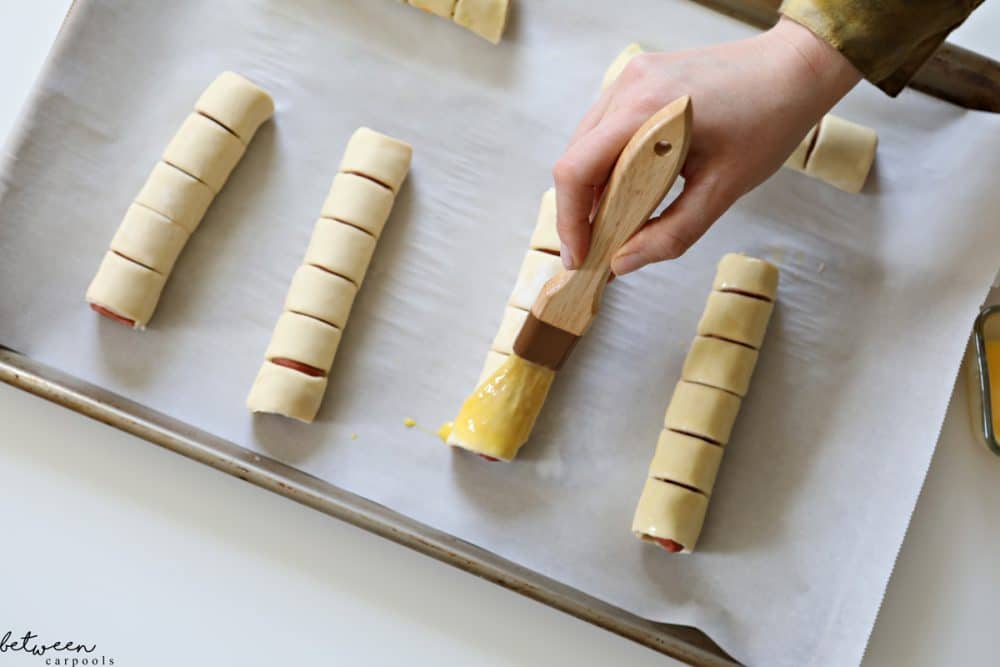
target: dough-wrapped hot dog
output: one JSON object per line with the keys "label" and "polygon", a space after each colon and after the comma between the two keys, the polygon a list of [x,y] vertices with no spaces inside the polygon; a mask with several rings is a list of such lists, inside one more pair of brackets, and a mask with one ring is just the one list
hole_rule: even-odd
{"label": "dough-wrapped hot dog", "polygon": [[510,0],[457,0],[454,10],[453,18],[456,23],[480,36],[494,44],[498,44],[501,40],[506,26],[509,10]]}
{"label": "dough-wrapped hot dog", "polygon": [[230,131],[245,144],[249,144],[259,127],[274,114],[274,102],[267,92],[246,78],[232,72],[223,72],[202,94],[194,106],[198,113],[211,119]]}
{"label": "dough-wrapped hot dog", "polygon": [[804,137],[786,160],[783,166],[799,172],[805,173],[806,162],[811,151],[814,145],[818,126],[813,126]]}
{"label": "dough-wrapped hot dog", "polygon": [[720,463],[723,455],[723,447],[693,436],[664,429],[660,434],[655,453],[648,472],[649,477],[672,482],[697,491],[707,496],[711,495]]}
{"label": "dough-wrapped hot dog", "polygon": [[724,292],[712,292],[697,328],[698,335],[715,337],[742,344],[757,349],[761,346],[773,308],[773,303],[739,294]]}
{"label": "dough-wrapped hot dog", "polygon": [[500,42],[506,26],[510,0],[403,0],[408,4],[429,13],[448,19],[495,44]]}
{"label": "dough-wrapped hot dog", "polygon": [[530,249],[556,254],[560,254],[561,244],[557,229],[557,213],[555,189],[551,188],[544,193],[539,209],[536,225],[530,241]]}
{"label": "dough-wrapped hot dog", "polygon": [[177,258],[185,245],[190,234],[185,228],[166,217],[141,205],[133,204],[128,210],[122,222],[111,241],[111,250],[116,253],[163,275],[169,275]]}
{"label": "dough-wrapped hot dog", "polygon": [[394,194],[398,192],[406,178],[412,157],[412,147],[406,143],[362,126],[353,134],[349,141],[339,168],[340,174],[353,174],[362,176],[379,183],[391,190]]}
{"label": "dough-wrapped hot dog", "polygon": [[362,230],[337,220],[321,218],[315,224],[312,236],[306,251],[305,264],[316,266],[343,277],[360,286],[363,281],[376,245],[376,238]]}
{"label": "dough-wrapped hot dog", "polygon": [[[522,263],[515,286],[509,298],[499,330],[492,343],[477,383],[481,385],[500,368],[513,352],[513,345],[528,315],[530,309],[547,281],[565,270],[558,254],[561,247],[556,226],[556,205],[555,190],[551,187],[543,194],[527,252]],[[481,457],[491,461],[510,460],[517,452],[476,451]],[[449,444],[459,447],[466,447],[455,437],[449,437]]]}
{"label": "dough-wrapped hot dog", "polygon": [[602,79],[601,90],[604,91],[609,87],[617,80],[631,60],[646,52],[639,43],[631,43],[623,51],[618,54],[606,70]]}
{"label": "dough-wrapped hot dog", "polygon": [[644,487],[633,519],[632,532],[642,540],[656,543],[670,552],[691,553],[695,549],[708,508],[708,496],[672,483],[654,478],[648,478]]}
{"label": "dough-wrapped hot dog", "polygon": [[194,177],[207,185],[215,193],[219,192],[245,151],[245,145],[231,132],[216,122],[198,113],[193,113],[188,116],[167,147],[163,155],[163,161]]}
{"label": "dough-wrapped hot dog", "polygon": [[746,394],[759,353],[752,348],[718,338],[697,336],[689,349],[682,371],[682,380],[718,388],[741,397]]}
{"label": "dough-wrapped hot dog", "polygon": [[153,210],[193,233],[197,229],[214,197],[212,190],[204,183],[171,165],[161,161],[157,163],[136,198],[135,203]]}
{"label": "dough-wrapped hot dog", "polygon": [[[316,376],[325,376],[334,361],[341,337],[341,329],[332,325],[309,316],[287,311],[280,316],[265,354],[265,359],[273,363],[292,361],[300,366],[314,371],[306,373]],[[286,367],[295,367],[286,363]]]}
{"label": "dough-wrapped hot dog", "polygon": [[347,223],[369,233],[375,238],[379,237],[392,209],[395,197],[394,192],[387,186],[368,177],[352,173],[340,173],[335,178],[321,212],[321,217]]}
{"label": "dough-wrapped hot dog", "polygon": [[404,0],[409,4],[414,7],[441,17],[451,19],[453,15],[457,0]]}
{"label": "dough-wrapped hot dog", "polygon": [[317,267],[306,264],[299,267],[294,275],[285,300],[285,310],[309,316],[342,329],[346,324],[358,289],[356,285],[347,279]]}
{"label": "dough-wrapped hot dog", "polygon": [[731,253],[724,256],[719,264],[712,288],[716,291],[738,293],[770,301],[775,299],[777,292],[779,280],[779,273],[777,267],[769,262],[735,253]]}
{"label": "dough-wrapped hot dog", "polygon": [[740,407],[741,401],[739,397],[721,389],[681,380],[677,385],[665,414],[664,425],[667,429],[695,436],[722,445],[728,442]]}
{"label": "dough-wrapped hot dog", "polygon": [[[267,93],[239,75],[226,71],[210,85],[198,100],[195,112],[189,115],[166,149],[162,160],[156,164],[125,216],[111,242],[111,249],[120,261],[105,259],[87,292],[87,300],[97,312],[135,328],[144,328],[155,311],[161,291],[188,239],[195,232],[212,201],[245,151],[246,143],[273,112],[273,103]],[[139,277],[136,285],[117,285],[113,281],[130,280],[129,276]],[[142,268],[128,267],[121,262],[131,263]]]}
{"label": "dough-wrapped hot dog", "polygon": [[691,553],[697,544],[722,457],[751,378],[777,291],[778,269],[770,263],[741,255],[729,254],[721,260],[699,329],[683,367],[682,376],[667,407],[662,430],[633,521],[632,530],[642,540],[656,543],[669,552]]}
{"label": "dough-wrapped hot dog", "polygon": [[135,328],[143,328],[152,315],[166,280],[165,276],[109,250],[105,255],[86,293],[86,299],[93,309]]}
{"label": "dough-wrapped hot dog", "polygon": [[520,269],[516,283],[508,301],[508,305],[524,310],[530,310],[545,284],[549,280],[565,270],[559,256],[535,250],[530,250],[526,255]]}
{"label": "dough-wrapped hot dog", "polygon": [[857,193],[862,190],[874,162],[877,146],[877,133],[870,128],[828,114],[820,121],[811,152],[806,161],[804,170],[806,174],[824,181],[846,192]]}
{"label": "dough-wrapped hot dog", "polygon": [[528,316],[528,311],[509,306],[505,310],[504,316],[499,330],[492,344],[492,351],[505,355],[509,355],[513,353],[513,345],[515,340]]}
{"label": "dough-wrapped hot dog", "polygon": [[480,384],[494,374],[506,360],[509,354],[495,351],[491,349],[488,353],[479,377],[477,384]]}
{"label": "dough-wrapped hot dog", "polygon": [[550,188],[543,194],[529,246],[529,250],[522,263],[515,286],[509,298],[500,327],[488,352],[477,384],[481,384],[495,372],[512,352],[513,344],[527,316],[529,310],[547,280],[564,270],[559,256],[560,243],[556,227],[556,201],[554,188]]}
{"label": "dough-wrapped hot dog", "polygon": [[319,410],[343,331],[347,324],[355,297],[363,282],[379,236],[392,209],[396,192],[406,178],[413,150],[407,143],[362,127],[351,138],[316,223],[302,264],[293,276],[284,306],[265,354],[265,361],[248,395],[247,406],[251,412],[273,413],[311,423]]}
{"label": "dough-wrapped hot dog", "polygon": [[254,411],[280,414],[300,421],[312,422],[319,409],[328,383],[327,377],[316,377],[285,366],[266,361],[261,367],[253,384],[247,400],[248,405],[254,406]]}

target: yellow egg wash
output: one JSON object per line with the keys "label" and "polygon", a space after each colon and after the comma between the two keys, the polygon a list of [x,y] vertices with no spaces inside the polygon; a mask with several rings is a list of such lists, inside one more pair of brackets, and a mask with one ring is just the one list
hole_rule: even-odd
{"label": "yellow egg wash", "polygon": [[454,421],[450,421],[442,424],[439,428],[437,432],[438,437],[443,441],[447,442],[452,433],[454,426]]}
{"label": "yellow egg wash", "polygon": [[508,461],[513,459],[522,445],[527,441],[555,376],[555,372],[547,368],[527,361],[512,354],[488,379],[481,383],[463,405],[447,441],[451,445],[458,446],[492,458]]}
{"label": "yellow egg wash", "polygon": [[990,382],[990,387],[993,429],[995,433],[1000,434],[1000,340],[985,340],[986,359]]}

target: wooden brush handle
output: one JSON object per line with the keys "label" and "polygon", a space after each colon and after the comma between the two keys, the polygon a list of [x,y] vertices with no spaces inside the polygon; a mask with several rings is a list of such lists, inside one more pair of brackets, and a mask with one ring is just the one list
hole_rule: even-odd
{"label": "wooden brush handle", "polygon": [[531,311],[539,320],[578,336],[582,335],[598,310],[603,291],[611,272],[611,261],[620,248],[645,224],[664,198],[678,176],[688,151],[692,121],[691,100],[686,95],[669,104],[654,115],[641,127],[624,148],[614,167],[592,225],[590,248],[585,259],[578,269],[560,275],[547,282]]}

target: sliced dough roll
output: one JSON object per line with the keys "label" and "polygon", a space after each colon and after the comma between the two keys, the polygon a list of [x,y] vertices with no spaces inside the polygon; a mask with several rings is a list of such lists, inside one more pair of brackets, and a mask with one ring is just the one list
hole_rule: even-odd
{"label": "sliced dough roll", "polygon": [[341,338],[341,329],[306,315],[286,311],[280,316],[276,325],[269,345],[265,353],[265,359],[272,362],[282,359],[290,360],[317,370],[326,375],[332,366]]}
{"label": "sliced dough roll", "polygon": [[758,357],[757,350],[722,339],[701,336],[697,336],[691,345],[682,370],[681,378],[686,381],[718,388],[742,397],[746,394]]}
{"label": "sliced dough roll", "polygon": [[543,196],[535,229],[531,241],[532,249],[525,256],[513,291],[509,298],[499,330],[492,343],[477,384],[481,383],[495,372],[513,351],[513,345],[527,317],[529,310],[546,282],[564,270],[560,257],[541,250],[558,249],[559,243],[555,227],[555,190],[550,188]]}
{"label": "sliced dough roll", "polygon": [[327,377],[315,377],[266,361],[262,366],[251,388],[247,401],[247,407],[253,413],[276,413],[308,423],[313,421],[320,407],[327,384]]}
{"label": "sliced dough roll", "polygon": [[214,197],[213,191],[204,183],[171,165],[161,161],[157,163],[135,200],[135,203],[154,210],[193,233],[199,225]]}
{"label": "sliced dough roll", "polygon": [[294,275],[285,300],[284,310],[311,316],[341,329],[346,325],[355,296],[358,290],[357,286],[347,279],[311,265],[301,265]]}
{"label": "sliced dough roll", "polygon": [[665,414],[664,427],[668,429],[703,438],[721,445],[728,443],[742,401],[739,397],[723,390],[681,380],[677,385]]}
{"label": "sliced dough roll", "polygon": [[369,178],[351,173],[338,173],[335,177],[321,211],[321,217],[346,222],[367,232],[375,238],[379,237],[393,207],[395,195],[393,191]]}
{"label": "sliced dough roll", "polygon": [[530,242],[531,249],[557,254],[561,251],[561,244],[557,229],[557,214],[555,188],[551,188],[544,193],[540,206],[536,224]]}
{"label": "sliced dough roll", "polygon": [[398,192],[407,175],[412,158],[412,147],[407,143],[362,126],[353,134],[349,141],[339,168],[340,172],[361,175],[384,185],[394,193]]}
{"label": "sliced dough roll", "polygon": [[631,43],[623,51],[619,53],[604,74],[601,87],[602,91],[611,86],[619,77],[631,60],[646,51],[637,43]]}
{"label": "sliced dough roll", "polygon": [[144,329],[155,309],[166,280],[165,276],[109,251],[105,255],[86,293],[86,300],[91,304],[107,310],[121,318],[132,321],[132,326],[137,329]]}
{"label": "sliced dough roll", "polygon": [[113,238],[110,246],[112,251],[165,276],[171,272],[177,258],[187,242],[189,233],[185,228],[153,210],[134,203],[128,210]]}
{"label": "sliced dough roll", "polygon": [[244,77],[229,70],[219,75],[200,96],[195,106],[197,112],[213,120],[227,129],[235,135],[245,144],[249,143],[260,126],[274,114],[274,102],[267,92]]}
{"label": "sliced dough roll", "polygon": [[[265,355],[266,361],[246,403],[253,412],[271,412],[311,422],[318,411],[343,330],[347,323],[355,297],[362,284],[379,235],[390,213],[394,200],[393,187],[398,188],[406,178],[412,151],[408,144],[363,127],[354,133],[346,149],[340,172],[336,175],[323,207],[322,216],[315,224],[304,261],[293,276],[280,317]],[[322,374],[322,384],[288,385],[278,383],[273,377],[284,378],[271,368],[276,365],[288,372],[307,378]],[[293,394],[287,398],[273,395],[287,390]],[[266,383],[266,392],[260,385]]]}
{"label": "sliced dough roll", "polygon": [[376,245],[376,238],[370,234],[348,224],[336,220],[321,218],[316,223],[306,253],[304,262],[319,267],[348,279],[356,285],[360,285],[364,278]]}
{"label": "sliced dough roll", "polygon": [[408,4],[418,9],[446,18],[451,19],[457,0],[407,0]]}
{"label": "sliced dough roll", "polygon": [[509,298],[509,305],[525,310],[530,310],[547,281],[565,271],[560,257],[539,251],[532,250],[527,253],[524,259],[513,291]]}
{"label": "sliced dough roll", "polygon": [[813,148],[805,165],[805,172],[849,193],[861,192],[874,161],[877,145],[877,133],[872,129],[831,115],[827,115],[821,120]]}
{"label": "sliced dough roll", "polygon": [[528,315],[528,311],[518,308],[507,306],[505,310],[504,316],[499,330],[493,342],[491,347],[493,351],[506,355],[512,354],[514,343]]}
{"label": "sliced dough roll", "polygon": [[162,160],[203,182],[215,193],[219,192],[245,151],[245,144],[233,134],[216,122],[198,113],[191,113],[166,148]]}
{"label": "sliced dough roll", "polygon": [[757,349],[762,341],[773,306],[771,300],[777,295],[778,269],[770,263],[730,253],[720,261],[710,296],[695,339],[684,363],[681,380],[676,386],[666,411],[664,422],[633,524],[634,533],[644,540],[657,542],[668,551],[693,552],[704,519],[708,496],[712,493],[724,449],[729,440],[758,357]]}
{"label": "sliced dough roll", "polygon": [[705,310],[698,325],[697,334],[704,336],[712,336],[744,344],[759,350],[762,343],[773,308],[773,303],[739,294],[713,291],[708,298]]}
{"label": "sliced dough roll", "polygon": [[[227,71],[216,79],[199,99],[198,105],[213,116],[214,120],[196,111],[188,116],[166,149],[161,161],[157,163],[127,212],[111,242],[111,250],[158,275],[154,277],[106,257],[88,292],[87,301],[100,313],[143,329],[155,310],[164,283],[191,234],[196,230],[212,201],[245,151],[245,143],[234,133],[243,131],[248,141],[256,129],[274,110],[268,94],[238,75]],[[130,283],[125,285],[108,284],[110,277]],[[219,123],[229,123],[232,127],[228,129]]]}
{"label": "sliced dough roll", "polygon": [[648,472],[649,477],[676,483],[693,488],[707,496],[711,495],[724,451],[722,447],[688,435],[663,429],[660,435],[655,453]]}
{"label": "sliced dough roll", "polygon": [[513,345],[528,315],[529,310],[546,282],[564,270],[560,257],[551,253],[559,253],[560,245],[556,228],[556,201],[554,188],[550,188],[543,195],[530,244],[531,249],[524,258],[515,287],[509,298],[499,330],[494,339],[477,382],[478,387],[495,372],[513,352]]}
{"label": "sliced dough roll", "polygon": [[495,44],[501,41],[506,26],[510,0],[458,0],[454,9],[453,19],[456,23]]}
{"label": "sliced dough roll", "polygon": [[667,482],[652,478],[647,478],[633,519],[632,530],[637,537],[646,541],[663,540],[670,540],[680,546],[682,553],[690,553],[695,549],[707,510],[708,498],[704,495]]}
{"label": "sliced dough roll", "polygon": [[805,173],[806,162],[815,140],[817,130],[817,126],[813,126],[804,137],[786,160],[783,166],[787,167],[796,171]]}
{"label": "sliced dough roll", "polygon": [[720,260],[712,288],[717,291],[740,293],[773,301],[776,297],[779,280],[779,270],[775,265],[767,261],[735,253],[729,253]]}

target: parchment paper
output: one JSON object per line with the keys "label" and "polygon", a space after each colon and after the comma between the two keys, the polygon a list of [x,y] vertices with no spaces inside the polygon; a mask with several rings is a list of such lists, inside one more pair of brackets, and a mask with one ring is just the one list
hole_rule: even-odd
{"label": "parchment paper", "polygon": [[[848,664],[859,661],[930,459],[972,318],[995,268],[1000,240],[1000,118],[967,112],[911,92],[894,101],[863,84],[836,112],[876,128],[881,138],[877,168],[865,194],[853,197],[794,173],[782,172],[741,202],[684,258],[612,284],[601,317],[559,378],[534,436],[515,465],[492,465],[452,452],[426,431],[402,427],[409,415],[429,431],[451,418],[474,383],[525,251],[549,171],[612,57],[632,39],[661,49],[685,47],[748,35],[746,28],[689,3],[637,0],[612,6],[597,0],[520,0],[505,42],[498,49],[453,25],[389,0],[185,0],[133,2],[79,1],[4,159],[0,210],[0,342],[51,365],[346,488],[648,618],[699,626],[744,662],[769,665]],[[783,271],[779,305],[722,469],[698,554],[673,558],[632,538],[629,526],[667,403],[721,254],[739,250],[780,261]],[[348,137],[362,123],[410,141],[416,150],[412,174],[397,203],[344,336],[319,421],[311,426],[246,414],[244,400]],[[273,92],[277,119],[263,128],[178,263],[148,332],[137,334],[91,313],[82,296],[129,202],[205,84],[226,67],[244,73]]]}

